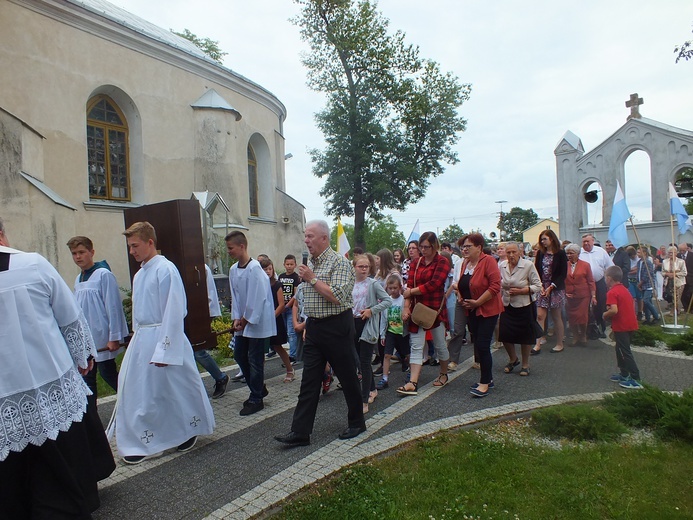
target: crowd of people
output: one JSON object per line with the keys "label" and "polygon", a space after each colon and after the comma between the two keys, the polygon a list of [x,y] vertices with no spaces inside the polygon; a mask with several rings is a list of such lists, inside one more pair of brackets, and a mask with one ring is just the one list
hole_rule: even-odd
{"label": "crowd of people", "polygon": [[[397,363],[406,378],[394,391],[403,396],[417,396],[423,366],[438,367],[432,387],[448,386],[450,372],[458,369],[463,346],[471,344],[478,380],[468,389],[472,398],[485,398],[495,389],[492,348],[502,346],[509,357],[501,372],[530,376],[530,359],[540,354],[548,333],[556,337],[551,353],[561,353],[568,346],[605,336],[609,322],[615,339],[618,371],[610,379],[627,389],[641,388],[639,371],[630,348],[630,337],[640,321],[651,326],[661,320],[658,301],[668,300],[676,313],[689,308],[693,287],[693,254],[688,244],[660,248],[652,259],[649,248],[614,248],[608,240],[602,249],[588,233],[578,243],[561,242],[552,230],[542,230],[536,247],[526,253],[523,243],[507,242],[488,247],[482,234],[472,233],[442,245],[434,232],[426,232],[402,249],[382,249],[373,254],[356,249],[350,260],[330,248],[330,229],[325,221],[307,222],[304,240],[307,251],[299,265],[294,255],[286,255],[281,275],[266,254],[252,258],[247,235],[237,230],[226,236],[227,252],[235,261],[229,273],[234,354],[240,372],[232,378],[222,372],[207,351],[194,352],[182,328],[188,305],[182,279],[175,265],[158,253],[156,231],[148,222],[135,223],[124,232],[130,254],[141,266],[132,283],[132,337],[118,373],[115,362],[129,333],[115,278],[106,261],[95,261],[94,243],[87,237],[75,236],[66,243],[79,270],[72,292],[54,269],[42,256],[12,249],[0,219],[0,301],[7,314],[0,364],[0,402],[4,422],[0,432],[0,499],[14,517],[87,518],[98,505],[96,482],[108,476],[116,466],[106,437],[114,434],[118,451],[126,464],[138,464],[167,450],[191,451],[200,435],[210,435],[215,427],[214,413],[195,362],[199,362],[214,378],[213,400],[223,396],[230,381],[245,382],[249,395],[239,412],[242,417],[260,412],[269,393],[263,368],[269,351],[278,354],[286,371],[285,384],[295,381],[295,363],[302,363],[303,371],[290,430],[274,439],[287,446],[309,445],[320,397],[337,379],[348,407],[347,423],[339,438],[348,440],[366,431],[365,417],[379,393],[389,388],[391,371]],[[105,433],[96,412],[96,372],[118,393],[115,412]],[[219,300],[207,270],[210,316],[220,316]],[[8,345],[23,349],[21,355],[9,352]]]}

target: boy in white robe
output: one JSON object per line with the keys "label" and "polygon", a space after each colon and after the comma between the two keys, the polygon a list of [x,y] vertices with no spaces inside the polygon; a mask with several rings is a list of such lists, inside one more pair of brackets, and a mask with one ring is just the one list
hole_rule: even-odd
{"label": "boy in white robe", "polygon": [[89,325],[96,346],[95,367],[84,378],[96,399],[97,393],[96,372],[97,368],[104,381],[117,391],[117,381],[118,375],[115,359],[124,349],[119,345],[129,333],[116,279],[106,261],[95,262],[93,242],[86,236],[75,236],[67,242],[74,262],[81,270],[74,283],[74,291],[75,297]]}
{"label": "boy in white robe", "polygon": [[276,323],[272,293],[269,279],[257,260],[251,258],[247,249],[248,241],[241,231],[233,231],[225,237],[228,254],[238,262],[230,268],[229,276],[232,300],[232,315],[235,339],[234,357],[246,378],[246,382],[250,390],[250,398],[244,402],[240,415],[244,416],[254,414],[264,408],[263,398],[268,394],[264,382],[264,355],[269,339],[276,334]]}
{"label": "boy in white robe", "polygon": [[115,424],[117,446],[126,463],[136,464],[169,448],[177,447],[179,451],[189,451],[194,445],[198,435],[212,434],[215,424],[213,412],[194,360],[192,347],[184,332],[184,318],[186,314],[186,297],[181,277],[174,264],[157,253],[155,229],[147,222],[137,222],[125,231],[130,253],[142,266],[133,279],[133,325],[134,333],[121,366]]}

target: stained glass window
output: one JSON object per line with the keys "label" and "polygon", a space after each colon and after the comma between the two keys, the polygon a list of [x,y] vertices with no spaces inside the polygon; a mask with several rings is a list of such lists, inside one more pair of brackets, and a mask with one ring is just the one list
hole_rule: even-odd
{"label": "stained glass window", "polygon": [[98,96],[89,103],[87,114],[87,145],[89,194],[91,199],[121,200],[130,201],[128,147],[128,128],[124,117],[115,103],[109,98],[105,96]]}

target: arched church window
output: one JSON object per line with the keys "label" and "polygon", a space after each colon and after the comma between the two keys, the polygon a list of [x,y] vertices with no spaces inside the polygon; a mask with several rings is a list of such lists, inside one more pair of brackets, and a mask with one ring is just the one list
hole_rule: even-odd
{"label": "arched church window", "polygon": [[87,108],[87,143],[89,192],[90,198],[123,201],[131,200],[130,185],[128,143],[128,128],[126,120],[118,106],[108,96],[100,95],[89,101]]}
{"label": "arched church window", "polygon": [[249,191],[250,215],[253,216],[259,216],[259,201],[258,178],[257,162],[255,153],[251,145],[248,145],[247,152]]}

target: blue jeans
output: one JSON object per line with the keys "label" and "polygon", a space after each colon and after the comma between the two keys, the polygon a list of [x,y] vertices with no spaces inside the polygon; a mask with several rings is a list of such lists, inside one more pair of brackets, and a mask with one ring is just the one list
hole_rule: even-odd
{"label": "blue jeans", "polygon": [[650,321],[650,315],[655,321],[659,321],[659,315],[652,301],[653,291],[651,288],[642,291],[642,297],[644,309],[645,318]]}
{"label": "blue jeans", "polygon": [[283,318],[285,323],[287,334],[289,346],[289,356],[293,359],[297,359],[297,352],[298,340],[293,325],[292,308],[288,308],[283,313]]}
{"label": "blue jeans", "polygon": [[246,378],[246,383],[250,390],[249,402],[253,404],[262,402],[263,398],[264,376],[264,356],[269,338],[248,338],[240,335],[236,335],[234,357]]}
{"label": "blue jeans", "polygon": [[224,379],[224,375],[220,369],[215,361],[206,349],[194,351],[194,356],[196,361],[214,378],[216,382],[220,382]]}

